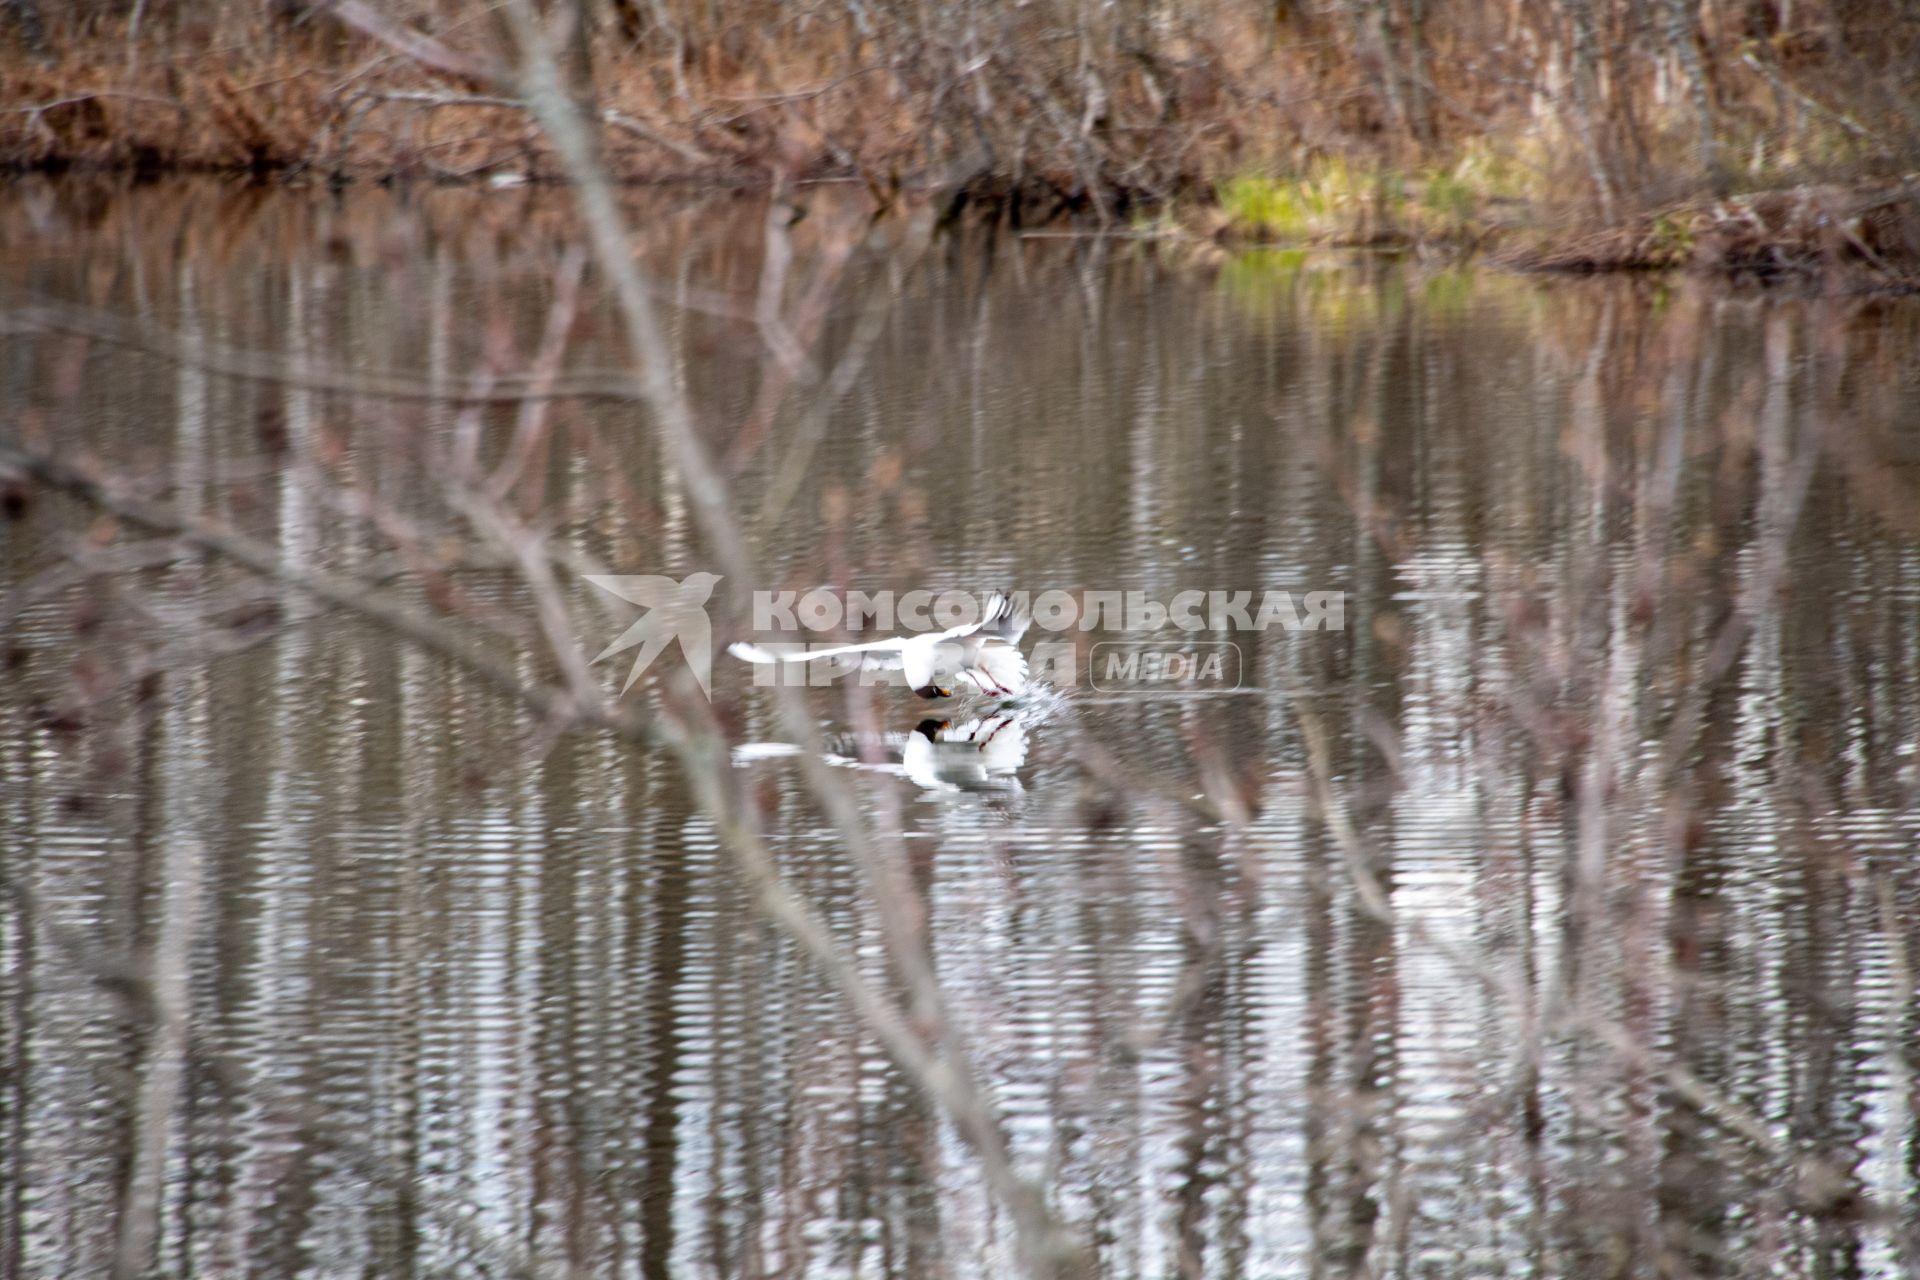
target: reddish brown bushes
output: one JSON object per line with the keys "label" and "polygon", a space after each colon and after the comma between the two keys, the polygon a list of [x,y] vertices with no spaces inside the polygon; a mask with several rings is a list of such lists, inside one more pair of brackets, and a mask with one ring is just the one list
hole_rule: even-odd
{"label": "reddish brown bushes", "polygon": [[[1556,233],[1556,261],[1590,267],[1688,262],[1703,254],[1733,265],[1911,258],[1904,190],[1883,184],[1920,168],[1920,13],[1854,0],[1725,8],[1692,0],[1558,0],[1535,6],[1397,0],[1305,3],[990,0],[960,6],[896,0],[806,6],[557,0],[546,6],[579,91],[594,100],[611,164],[626,179],[858,176],[877,192],[927,186],[1026,220],[1079,210],[1106,219],[1244,174],[1299,176],[1328,156],[1384,172],[1455,175],[1462,154],[1492,157],[1526,186],[1448,191],[1443,223],[1454,241],[1480,243],[1458,225],[1471,205],[1557,209],[1581,236]],[[493,17],[448,0],[365,0],[269,6],[148,0],[136,31],[126,5],[79,0],[56,16],[30,0],[0,10],[0,40],[19,47],[0,90],[0,163],[31,167],[198,168],[452,179],[554,173],[551,156],[517,105],[509,43]],[[1801,227],[1790,207],[1714,205],[1738,192],[1829,190],[1879,194],[1818,197],[1821,209],[1875,200],[1874,209]]]}

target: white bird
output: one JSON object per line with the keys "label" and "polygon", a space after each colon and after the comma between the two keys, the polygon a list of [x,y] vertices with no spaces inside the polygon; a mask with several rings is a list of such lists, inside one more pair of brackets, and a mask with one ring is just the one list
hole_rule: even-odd
{"label": "white bird", "polygon": [[746,643],[733,643],[728,651],[742,660],[760,664],[802,662],[858,655],[862,670],[903,670],[908,685],[924,698],[950,697],[953,690],[940,682],[964,679],[983,692],[999,696],[1014,696],[1026,689],[1029,667],[1017,644],[1031,622],[1026,609],[1016,609],[1005,595],[992,596],[980,621],[936,632],[826,648],[777,651]]}

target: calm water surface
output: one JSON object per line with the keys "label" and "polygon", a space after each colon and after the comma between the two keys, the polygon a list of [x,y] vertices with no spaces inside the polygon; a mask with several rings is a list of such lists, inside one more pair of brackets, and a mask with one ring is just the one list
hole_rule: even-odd
{"label": "calm water surface", "polygon": [[[1017,1156],[1116,1276],[1920,1275],[1920,1010],[1920,302],[1719,292],[1684,284],[1582,282],[1273,254],[1214,261],[1124,244],[948,237],[915,259],[883,225],[828,294],[827,356],[859,345],[861,318],[893,299],[853,388],[809,436],[810,385],[754,440],[764,349],[746,322],[763,272],[761,206],[692,195],[636,203],[637,248],[658,279],[678,356],[771,588],[1344,591],[1344,631],[1235,634],[1247,687],[1235,696],[1123,697],[1068,683],[1036,700],[991,786],[933,789],[881,768],[846,775],[901,845],[928,906],[928,944]],[[162,1144],[159,1266],[169,1275],[1008,1276],[1011,1240],[964,1147],[748,898],[669,758],[548,730],[471,679],[354,619],[293,609],[262,615],[243,575],[41,499],[0,530],[0,851],[8,893],[0,905],[0,1273],[105,1274],[158,1031],[137,976],[177,943],[191,974],[182,1092]],[[608,399],[556,404],[549,437],[516,455],[517,409],[475,413],[232,374],[251,353],[447,386],[534,362],[555,299],[574,279],[564,197],[539,192],[275,193],[186,184],[127,191],[20,185],[0,196],[0,305],[69,304],[138,328],[146,348],[11,322],[0,340],[0,430],[92,456],[147,494],[273,540],[294,564],[377,574],[407,600],[448,604],[534,672],[533,606],[493,569],[421,570],[478,542],[444,500],[435,467],[461,450],[519,470],[513,497],[571,553],[625,574],[709,568],[662,444],[636,409]],[[723,659],[713,689],[741,785],[783,866],[865,968],[885,980],[877,923],[744,667]],[[567,368],[617,368],[617,329],[588,272]],[[580,586],[569,597],[589,656],[630,621]],[[795,299],[830,251],[822,213],[796,225]],[[911,730],[925,707],[878,690],[880,728]],[[829,731],[854,727],[845,695],[809,692]],[[199,625],[228,619],[220,654]],[[96,571],[49,576],[72,553]]]}

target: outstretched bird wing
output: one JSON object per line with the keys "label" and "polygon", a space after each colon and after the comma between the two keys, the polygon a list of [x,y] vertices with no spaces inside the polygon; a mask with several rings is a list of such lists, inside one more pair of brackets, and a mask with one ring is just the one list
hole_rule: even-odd
{"label": "outstretched bird wing", "polygon": [[980,619],[974,622],[959,625],[938,633],[938,640],[958,640],[978,634],[984,637],[1017,641],[1030,624],[1030,613],[1025,609],[1015,609],[1009,597],[1002,593],[995,593],[989,599]]}
{"label": "outstretched bird wing", "polygon": [[894,669],[901,666],[905,639],[896,638],[863,644],[855,644],[816,649],[775,650],[748,643],[733,643],[727,651],[741,660],[759,664],[770,664],[800,662],[858,654],[864,669]]}
{"label": "outstretched bird wing", "polygon": [[[861,666],[869,670],[902,668],[910,651],[917,660],[908,683],[928,683],[934,676],[934,655],[940,642],[961,640],[979,634],[989,640],[1004,640],[1011,647],[1029,626],[1030,616],[1025,609],[1016,610],[1007,595],[996,593],[989,601],[979,621],[962,624],[931,635],[903,636],[865,643],[818,648],[776,650],[749,643],[734,643],[728,651],[741,660],[762,664],[801,662],[860,654]],[[1025,660],[1015,652],[1012,659],[1018,664],[1020,686],[1025,684]],[[994,676],[1011,667],[989,671]]]}

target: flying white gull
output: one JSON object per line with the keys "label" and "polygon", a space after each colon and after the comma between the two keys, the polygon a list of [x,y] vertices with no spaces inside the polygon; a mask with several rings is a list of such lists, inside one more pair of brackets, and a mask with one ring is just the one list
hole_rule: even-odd
{"label": "flying white gull", "polygon": [[924,698],[951,697],[951,684],[964,679],[980,691],[997,696],[1014,696],[1026,689],[1028,665],[1017,644],[1031,623],[1026,609],[1016,609],[1005,595],[992,596],[980,621],[942,631],[825,648],[777,651],[746,643],[731,644],[728,652],[745,661],[762,664],[800,662],[857,656],[862,670],[903,670],[908,685]]}

